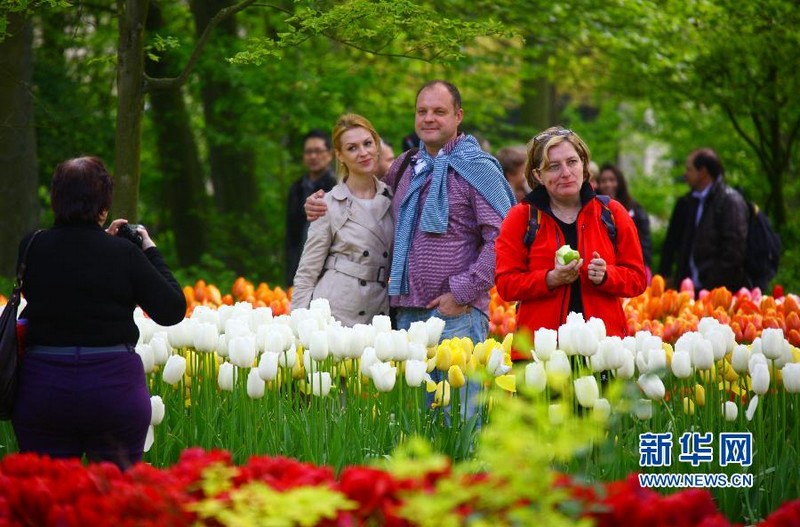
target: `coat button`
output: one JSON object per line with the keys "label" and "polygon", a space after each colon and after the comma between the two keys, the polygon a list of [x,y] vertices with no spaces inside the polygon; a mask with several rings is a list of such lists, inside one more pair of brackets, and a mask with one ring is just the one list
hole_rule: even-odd
{"label": "coat button", "polygon": [[365,311],[363,310],[358,312],[359,316],[363,316],[365,315]]}
{"label": "coat button", "polygon": [[366,286],[367,284],[366,280],[362,280],[364,279],[360,280],[360,284],[363,286]]}
{"label": "coat button", "polygon": [[385,258],[388,258],[388,254],[389,256],[388,252],[385,251],[383,254],[384,259]]}
{"label": "coat button", "polygon": [[369,255],[369,251],[368,250],[364,250],[363,252],[363,256],[366,257],[370,256]]}

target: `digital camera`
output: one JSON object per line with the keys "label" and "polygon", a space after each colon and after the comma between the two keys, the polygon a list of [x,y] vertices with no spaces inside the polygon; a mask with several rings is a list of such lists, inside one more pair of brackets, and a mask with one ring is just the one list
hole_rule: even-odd
{"label": "digital camera", "polygon": [[127,223],[121,225],[118,229],[116,235],[123,238],[128,240],[133,243],[141,249],[143,245],[143,237],[137,230],[140,225]]}

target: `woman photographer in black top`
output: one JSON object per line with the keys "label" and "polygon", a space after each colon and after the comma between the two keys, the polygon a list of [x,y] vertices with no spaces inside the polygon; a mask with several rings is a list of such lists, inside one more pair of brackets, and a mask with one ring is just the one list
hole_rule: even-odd
{"label": "woman photographer in black top", "polygon": [[[91,461],[110,461],[123,468],[141,460],[151,413],[150,401],[142,361],[134,351],[140,333],[132,316],[137,304],[158,324],[171,325],[180,322],[185,315],[186,305],[183,293],[146,230],[138,226],[141,246],[114,234],[128,221],[115,219],[107,230],[103,229],[111,204],[113,182],[102,162],[93,156],[64,161],[56,168],[51,185],[51,200],[55,218],[55,226],[38,234],[29,249],[23,292],[27,303],[19,318],[26,320],[25,353],[20,366],[18,398],[11,418],[21,452],[35,452],[61,458],[86,456]],[[20,249],[26,245],[30,235],[20,243]]]}

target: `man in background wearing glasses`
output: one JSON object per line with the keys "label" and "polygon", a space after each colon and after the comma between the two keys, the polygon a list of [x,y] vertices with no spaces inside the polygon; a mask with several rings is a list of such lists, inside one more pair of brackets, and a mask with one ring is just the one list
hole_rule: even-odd
{"label": "man in background wearing glasses", "polygon": [[285,252],[286,256],[285,277],[285,282],[288,287],[292,286],[306,239],[308,227],[304,205],[306,198],[319,190],[327,192],[336,185],[336,179],[330,166],[332,159],[331,146],[331,140],[327,133],[318,130],[312,130],[304,137],[303,162],[308,172],[292,184],[289,190],[287,207]]}

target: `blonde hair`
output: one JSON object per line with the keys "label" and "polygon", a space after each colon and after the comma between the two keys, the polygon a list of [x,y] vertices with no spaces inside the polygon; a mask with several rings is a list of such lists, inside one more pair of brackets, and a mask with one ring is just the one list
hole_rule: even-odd
{"label": "blonde hair", "polygon": [[[338,154],[341,150],[341,136],[347,131],[356,128],[362,128],[368,131],[372,137],[377,148],[378,162],[380,161],[381,153],[380,145],[381,140],[379,135],[368,119],[358,114],[349,113],[343,115],[338,118],[333,128],[332,133],[333,148]],[[349,171],[346,165],[342,164],[337,154],[336,159],[336,172],[338,177],[343,180],[349,176]]]}
{"label": "blonde hair", "polygon": [[527,160],[525,170],[525,177],[532,189],[541,184],[533,175],[534,171],[542,170],[549,162],[549,150],[553,147],[565,142],[572,144],[583,164],[583,181],[588,181],[590,177],[589,166],[591,161],[589,148],[577,134],[565,128],[556,126],[547,129],[533,137],[527,144]]}

